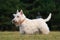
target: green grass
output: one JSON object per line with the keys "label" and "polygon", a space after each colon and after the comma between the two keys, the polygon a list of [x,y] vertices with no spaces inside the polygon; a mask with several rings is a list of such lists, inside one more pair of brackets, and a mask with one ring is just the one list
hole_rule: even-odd
{"label": "green grass", "polygon": [[60,32],[49,32],[51,33],[47,35],[39,34],[27,35],[22,35],[18,32],[0,32],[0,40],[60,40]]}

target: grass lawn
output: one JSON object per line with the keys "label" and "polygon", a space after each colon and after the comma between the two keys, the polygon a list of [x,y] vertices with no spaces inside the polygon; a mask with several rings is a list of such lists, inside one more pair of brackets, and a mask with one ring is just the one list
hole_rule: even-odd
{"label": "grass lawn", "polygon": [[60,40],[60,32],[53,32],[55,31],[51,32],[49,32],[51,33],[47,35],[39,34],[27,35],[22,35],[18,32],[1,32],[0,30],[0,40]]}

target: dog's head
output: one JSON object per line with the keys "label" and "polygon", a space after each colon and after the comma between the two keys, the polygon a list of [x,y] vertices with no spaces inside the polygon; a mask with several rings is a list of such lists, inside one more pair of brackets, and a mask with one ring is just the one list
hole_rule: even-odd
{"label": "dog's head", "polygon": [[18,9],[16,14],[13,14],[14,18],[13,17],[12,23],[13,23],[17,26],[18,26],[22,23],[20,22],[22,21],[26,18],[25,15],[24,16],[22,9],[19,13]]}

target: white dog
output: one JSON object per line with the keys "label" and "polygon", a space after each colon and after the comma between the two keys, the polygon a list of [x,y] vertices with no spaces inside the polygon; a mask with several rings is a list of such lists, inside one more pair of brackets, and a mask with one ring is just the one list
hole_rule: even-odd
{"label": "white dog", "polygon": [[18,11],[18,9],[16,14],[13,14],[14,18],[12,21],[16,26],[19,26],[20,32],[21,34],[25,34],[23,33],[28,34],[33,34],[37,32],[40,33],[45,34],[49,34],[50,31],[47,24],[45,23],[51,19],[51,12],[49,15],[47,19],[40,18],[38,19],[33,19],[33,20],[26,18],[25,14],[24,16],[22,9],[19,13]]}

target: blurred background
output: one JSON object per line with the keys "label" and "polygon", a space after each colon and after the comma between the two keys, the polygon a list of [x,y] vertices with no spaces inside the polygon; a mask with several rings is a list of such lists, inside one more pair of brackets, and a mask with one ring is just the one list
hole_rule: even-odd
{"label": "blurred background", "polygon": [[46,19],[50,12],[51,14],[52,12],[52,17],[50,21],[48,22],[47,23],[51,31],[60,31],[60,0],[0,0],[0,31],[18,31],[19,30],[17,26],[16,28],[16,26],[11,23],[13,22],[11,22],[13,18],[14,18],[12,14],[16,13],[17,8],[19,10],[21,10],[22,9],[27,18],[31,19],[40,18],[41,17],[45,19],[45,17]]}

